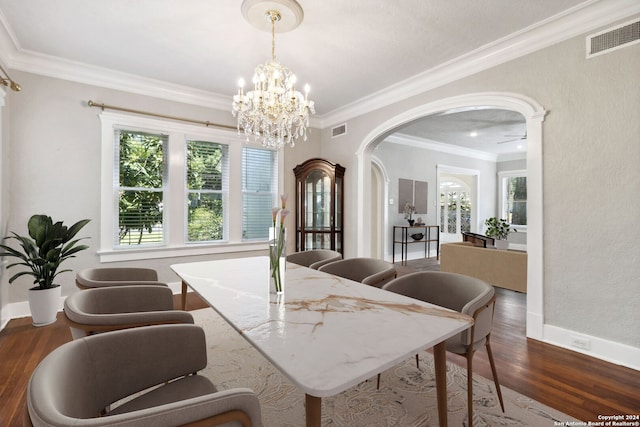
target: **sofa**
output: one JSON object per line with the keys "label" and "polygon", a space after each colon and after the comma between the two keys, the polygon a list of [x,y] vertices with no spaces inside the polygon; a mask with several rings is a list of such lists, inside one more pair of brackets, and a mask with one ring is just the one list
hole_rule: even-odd
{"label": "sofa", "polygon": [[508,250],[498,250],[494,248],[486,248],[475,246],[469,242],[457,242],[441,244],[441,254],[440,267],[441,271],[463,274],[481,279],[495,286],[520,292],[527,293],[527,253],[522,251]]}

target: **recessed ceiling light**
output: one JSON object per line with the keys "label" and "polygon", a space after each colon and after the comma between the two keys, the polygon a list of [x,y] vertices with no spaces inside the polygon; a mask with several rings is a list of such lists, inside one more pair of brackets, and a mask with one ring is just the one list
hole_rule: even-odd
{"label": "recessed ceiling light", "polygon": [[474,137],[478,136],[478,133],[475,131],[471,131],[473,132],[470,132],[469,136]]}

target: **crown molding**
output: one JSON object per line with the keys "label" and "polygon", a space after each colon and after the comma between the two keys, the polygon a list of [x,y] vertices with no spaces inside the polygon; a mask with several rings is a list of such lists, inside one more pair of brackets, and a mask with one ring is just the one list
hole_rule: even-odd
{"label": "crown molding", "polygon": [[[311,117],[311,127],[323,129],[449,83],[552,45],[640,12],[640,3],[636,0],[592,0],[464,55],[383,89],[321,116]],[[40,54],[21,48],[15,36],[7,25],[5,17],[0,13],[0,60],[9,68],[30,73],[179,102],[222,110],[230,109],[232,97],[157,80]]]}
{"label": "crown molding", "polygon": [[636,0],[592,0],[500,39],[459,57],[385,88],[319,117],[323,129],[428,91],[482,71],[572,38],[640,12],[640,3]]}
{"label": "crown molding", "polygon": [[206,91],[131,74],[77,62],[67,60],[26,50],[19,50],[13,56],[10,67],[14,69],[64,80],[154,97],[183,103],[223,110],[231,110],[232,98]]}
{"label": "crown molding", "polygon": [[496,162],[498,160],[498,156],[494,154],[462,147],[454,145],[442,143],[427,139],[408,135],[400,133],[395,133],[383,139],[386,142],[407,146],[415,148],[425,149],[460,156],[481,160]]}

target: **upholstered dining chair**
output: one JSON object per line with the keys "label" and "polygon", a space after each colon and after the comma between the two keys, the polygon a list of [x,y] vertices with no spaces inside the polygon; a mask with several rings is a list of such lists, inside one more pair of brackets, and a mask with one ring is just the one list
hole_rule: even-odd
{"label": "upholstered dining chair", "polygon": [[474,326],[446,340],[446,349],[453,353],[465,356],[467,361],[468,425],[473,426],[473,394],[472,361],[475,351],[484,345],[486,348],[499,401],[504,413],[504,404],[490,344],[490,338],[495,306],[495,292],[494,287],[479,279],[455,273],[432,271],[423,271],[402,276],[386,284],[383,289],[447,308],[474,317]]}
{"label": "upholstered dining chair", "polygon": [[336,251],[327,249],[316,249],[312,250],[297,252],[287,255],[286,259],[289,262],[308,267],[316,270],[323,265],[342,259],[342,254]]}
{"label": "upholstered dining chair", "polygon": [[173,293],[169,287],[149,285],[134,285],[130,286],[102,287],[78,291],[67,297],[64,302],[64,319],[69,326],[74,339],[88,335],[109,331],[158,324],[183,323],[193,323],[193,318],[189,312],[174,309]]}
{"label": "upholstered dining chair", "polygon": [[[207,346],[203,329],[195,325],[161,325],[110,332],[87,337],[64,344],[45,357],[38,365],[31,376],[26,394],[25,426],[85,426],[100,427],[117,425],[121,426],[240,425],[244,427],[262,427],[260,403],[255,393],[249,388],[235,388],[219,391],[209,379],[196,373],[207,366]],[[224,424],[233,422],[240,424]]]}
{"label": "upholstered dining chair", "polygon": [[377,287],[381,287],[386,283],[396,277],[397,273],[394,265],[386,261],[380,259],[360,257],[362,258],[350,258],[337,261],[321,266],[318,270]]}
{"label": "upholstered dining chair", "polygon": [[120,268],[106,267],[104,268],[91,268],[85,269],[77,273],[76,278],[76,284],[80,289],[84,289],[125,285],[157,285],[168,286],[164,283],[158,281],[158,276],[156,270],[150,268],[132,267],[122,267]]}

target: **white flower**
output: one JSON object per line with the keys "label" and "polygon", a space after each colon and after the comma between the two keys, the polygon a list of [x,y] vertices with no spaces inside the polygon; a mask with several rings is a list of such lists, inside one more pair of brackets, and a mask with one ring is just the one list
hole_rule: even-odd
{"label": "white flower", "polygon": [[409,219],[413,216],[411,215],[416,212],[415,206],[410,204],[411,203],[406,203],[403,210],[405,219]]}

